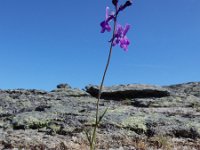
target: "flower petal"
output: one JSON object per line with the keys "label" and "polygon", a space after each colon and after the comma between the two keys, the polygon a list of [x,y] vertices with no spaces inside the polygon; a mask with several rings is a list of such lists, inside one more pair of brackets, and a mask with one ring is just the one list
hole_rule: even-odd
{"label": "flower petal", "polygon": [[111,28],[109,24],[107,23],[109,22],[103,21],[100,23],[100,25],[102,28],[101,33],[104,33],[106,31],[110,32],[111,30]]}
{"label": "flower petal", "polygon": [[109,15],[109,7],[107,5],[106,10],[106,17],[105,15],[106,21],[108,19]]}
{"label": "flower petal", "polygon": [[126,36],[125,37],[120,39],[120,47],[124,49],[126,52],[128,50],[128,46],[130,43],[130,42]]}
{"label": "flower petal", "polygon": [[123,36],[125,36],[130,28],[130,25],[128,24],[126,24],[123,32]]}

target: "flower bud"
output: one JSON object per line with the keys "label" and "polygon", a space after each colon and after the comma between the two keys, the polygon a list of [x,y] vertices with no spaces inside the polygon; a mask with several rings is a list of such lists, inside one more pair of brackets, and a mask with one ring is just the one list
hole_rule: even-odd
{"label": "flower bud", "polygon": [[117,6],[118,2],[118,0],[112,0],[113,5],[116,6]]}
{"label": "flower bud", "polygon": [[126,7],[127,7],[132,5],[132,1],[130,0],[126,1],[127,2],[123,5]]}
{"label": "flower bud", "polygon": [[128,2],[127,0],[125,4],[120,6],[119,11],[121,11],[125,9],[127,7],[132,5],[132,1],[130,0],[128,0]]}

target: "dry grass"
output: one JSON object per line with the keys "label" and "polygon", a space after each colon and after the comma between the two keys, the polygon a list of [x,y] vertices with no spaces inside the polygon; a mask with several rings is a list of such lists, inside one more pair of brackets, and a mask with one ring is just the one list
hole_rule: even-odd
{"label": "dry grass", "polygon": [[[186,140],[177,139],[160,135],[155,136],[147,139],[143,138],[131,138],[125,135],[124,135],[119,138],[114,139],[109,136],[111,135],[106,135],[100,134],[102,135],[98,135],[97,148],[97,150],[99,149],[104,150],[109,150],[111,147],[113,150],[123,146],[126,150],[132,149],[130,147],[134,148],[137,150],[200,150],[200,139],[199,141],[195,140]],[[6,143],[2,143],[1,142],[0,147],[3,145],[4,148],[11,149],[17,148],[20,150],[24,149],[25,150],[89,150],[89,145],[87,141],[83,138],[79,139],[78,137],[76,141],[71,140],[70,142],[62,142],[54,147],[55,148],[49,148],[44,144],[35,143],[35,145],[27,145],[15,147],[11,144]]]}
{"label": "dry grass", "polygon": [[173,145],[174,145],[172,141],[169,137],[161,135],[156,135],[158,136],[155,136],[149,139],[150,146],[151,144],[152,146],[158,148],[156,149],[171,150],[173,149]]}

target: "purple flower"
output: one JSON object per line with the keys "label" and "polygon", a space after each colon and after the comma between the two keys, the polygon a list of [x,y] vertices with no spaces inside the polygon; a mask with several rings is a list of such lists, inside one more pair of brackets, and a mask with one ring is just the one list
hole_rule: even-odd
{"label": "purple flower", "polygon": [[126,36],[123,38],[121,38],[120,43],[120,47],[124,49],[126,51],[128,51],[128,46],[130,43],[130,42]]}
{"label": "purple flower", "polygon": [[109,7],[106,7],[106,13],[105,20],[100,23],[100,25],[102,28],[101,33],[104,33],[106,31],[110,32],[111,30],[111,25],[110,27],[109,22],[114,18],[114,14],[110,14],[109,16]]}
{"label": "purple flower", "polygon": [[130,29],[130,25],[126,24],[124,28],[120,25],[118,23],[117,28],[117,30],[116,28],[113,44],[114,47],[116,44],[120,44],[120,47],[124,49],[126,51],[128,50],[128,46],[130,43],[130,42],[127,37],[126,35],[129,29]]}

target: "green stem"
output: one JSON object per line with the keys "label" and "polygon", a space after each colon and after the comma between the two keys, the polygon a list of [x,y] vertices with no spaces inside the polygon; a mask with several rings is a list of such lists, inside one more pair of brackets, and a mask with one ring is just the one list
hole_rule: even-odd
{"label": "green stem", "polygon": [[[90,146],[90,150],[95,150],[96,138],[96,131],[98,127],[99,121],[99,103],[101,96],[103,85],[105,79],[106,73],[108,69],[109,66],[112,53],[113,44],[114,40],[115,33],[117,20],[117,14],[114,19],[114,27],[113,31],[112,36],[110,47],[109,53],[106,66],[104,72],[100,86],[98,94],[98,97],[96,105],[96,117],[95,126],[93,131],[91,144]],[[117,11],[117,8],[116,9]]]}

